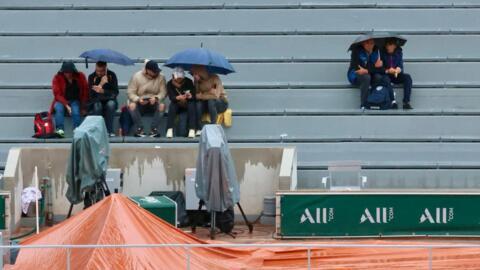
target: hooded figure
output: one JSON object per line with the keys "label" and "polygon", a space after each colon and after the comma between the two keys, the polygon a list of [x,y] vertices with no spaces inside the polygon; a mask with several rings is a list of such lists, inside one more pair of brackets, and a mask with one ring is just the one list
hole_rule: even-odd
{"label": "hooded figure", "polygon": [[71,61],[62,62],[61,68],[53,78],[52,83],[52,90],[54,99],[51,105],[50,112],[55,114],[55,119],[57,130],[57,134],[62,137],[64,136],[63,130],[64,128],[64,117],[66,113],[72,117],[74,129],[81,124],[81,112],[85,111],[89,96],[88,84],[85,75],[77,70],[73,62]]}
{"label": "hooded figure", "polygon": [[233,160],[230,153],[227,140],[223,128],[219,125],[205,125],[203,129],[199,144],[199,149],[197,161],[196,176],[196,193],[199,199],[204,201],[208,211],[223,212],[238,203],[240,198],[240,192]]}

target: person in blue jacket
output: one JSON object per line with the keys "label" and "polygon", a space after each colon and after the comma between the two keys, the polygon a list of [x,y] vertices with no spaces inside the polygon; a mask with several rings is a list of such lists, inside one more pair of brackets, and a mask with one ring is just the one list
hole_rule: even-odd
{"label": "person in blue jacket", "polygon": [[385,70],[385,72],[389,77],[392,83],[397,84],[403,84],[404,93],[403,102],[403,109],[408,110],[412,109],[412,106],[410,105],[410,101],[412,86],[412,79],[410,75],[404,72],[403,61],[403,52],[401,48],[398,43],[398,39],[394,38],[386,39],[385,46],[382,53],[382,60]]}
{"label": "person in blue jacket", "polygon": [[[361,108],[363,109],[368,108],[367,99],[371,86],[383,85],[386,86],[391,84],[389,77],[386,75],[384,65],[380,54],[380,50],[376,47],[373,39],[369,39],[362,42],[357,46],[352,49],[351,54],[350,66],[348,70],[348,79],[351,84],[360,88],[361,92]],[[392,109],[397,109],[398,107],[395,101],[393,91],[391,91]]]}

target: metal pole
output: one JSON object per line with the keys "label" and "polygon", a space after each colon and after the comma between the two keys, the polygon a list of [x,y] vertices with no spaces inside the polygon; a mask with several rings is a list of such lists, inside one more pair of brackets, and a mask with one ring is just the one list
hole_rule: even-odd
{"label": "metal pole", "polygon": [[307,254],[308,266],[308,270],[312,269],[311,268],[311,251],[310,247],[308,247]]}
{"label": "metal pole", "polygon": [[186,247],[186,252],[187,262],[186,269],[189,270],[190,270],[190,247]]}
{"label": "metal pole", "polygon": [[[3,252],[5,251],[4,248],[1,248],[0,251],[0,267],[1,267],[0,269],[4,269],[4,263],[3,258],[5,253],[9,253],[10,252]],[[4,244],[3,241],[3,234],[4,233],[0,232],[0,243]],[[6,250],[8,251],[8,249]],[[8,263],[8,260],[7,261]]]}
{"label": "metal pole", "polygon": [[71,249],[69,248],[67,248],[67,268],[65,269],[70,270],[71,268],[70,263]]}
{"label": "metal pole", "polygon": [[433,256],[432,254],[433,250],[432,252],[432,247],[429,247],[428,250],[428,269],[430,270],[434,269],[432,267],[432,258]]}

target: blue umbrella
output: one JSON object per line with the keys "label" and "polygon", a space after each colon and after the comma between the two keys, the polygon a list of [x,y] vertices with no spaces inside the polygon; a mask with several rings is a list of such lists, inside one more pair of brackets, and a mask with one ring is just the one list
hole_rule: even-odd
{"label": "blue umbrella", "polygon": [[201,65],[205,66],[210,73],[221,74],[225,75],[231,73],[236,72],[232,66],[226,58],[222,55],[204,48],[192,48],[177,53],[167,60],[165,66],[172,68],[178,67],[179,66],[189,71],[193,65]]}
{"label": "blue umbrella", "polygon": [[88,59],[91,59],[98,62],[99,61],[118,64],[123,65],[134,65],[134,61],[125,55],[119,52],[109,49],[93,49],[95,50],[91,50],[83,52],[80,56],[80,57],[85,58],[86,64],[88,69]]}

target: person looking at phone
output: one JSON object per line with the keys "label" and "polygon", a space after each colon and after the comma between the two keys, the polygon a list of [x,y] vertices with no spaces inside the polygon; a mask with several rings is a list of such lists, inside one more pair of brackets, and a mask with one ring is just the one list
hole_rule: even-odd
{"label": "person looking at phone", "polygon": [[165,110],[164,100],[166,95],[166,84],[164,76],[160,73],[160,69],[157,62],[150,60],[146,62],[146,63],[144,68],[133,75],[129,82],[127,91],[128,95],[129,103],[128,107],[133,121],[136,128],[135,135],[137,137],[146,137],[142,121],[142,116],[149,113],[153,115],[149,137],[160,137],[159,126],[162,114]]}
{"label": "person looking at phone", "polygon": [[[173,129],[175,121],[178,115],[186,113],[187,114],[188,130],[189,128],[188,137],[193,139],[195,136],[196,122],[195,109],[195,88],[192,80],[186,77],[183,69],[179,67],[176,67],[172,75],[172,79],[167,84],[167,91],[170,101],[168,112],[167,129],[166,138],[173,138]],[[177,132],[176,136],[183,135],[183,130]],[[183,127],[186,125],[179,124],[178,127]],[[185,118],[181,118],[179,120],[181,121]]]}

